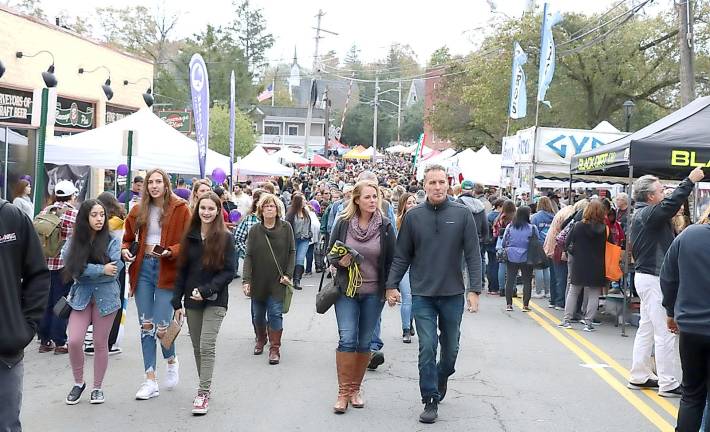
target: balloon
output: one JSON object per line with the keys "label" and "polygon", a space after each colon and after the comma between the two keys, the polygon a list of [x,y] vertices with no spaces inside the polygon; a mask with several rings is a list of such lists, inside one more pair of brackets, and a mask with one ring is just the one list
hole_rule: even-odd
{"label": "balloon", "polygon": [[117,167],[116,171],[117,175],[122,176],[126,176],[128,173],[128,166],[125,164],[121,164]]}
{"label": "balloon", "polygon": [[222,184],[226,179],[226,173],[220,168],[215,168],[212,173],[212,177],[214,182],[220,184]]}
{"label": "balloon", "polygon": [[238,222],[241,218],[242,215],[241,214],[238,210],[235,209],[230,211],[229,218],[230,222],[234,223]]}
{"label": "balloon", "polygon": [[320,205],[317,200],[313,199],[310,202],[310,203],[315,211],[316,213],[320,213],[321,210]]}

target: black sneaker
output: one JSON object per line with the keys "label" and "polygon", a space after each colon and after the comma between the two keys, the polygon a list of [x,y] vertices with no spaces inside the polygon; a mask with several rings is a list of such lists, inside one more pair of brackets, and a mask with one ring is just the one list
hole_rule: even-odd
{"label": "black sneaker", "polygon": [[679,386],[671,390],[663,391],[659,391],[658,394],[659,396],[667,398],[680,398],[682,395],[680,384]]}
{"label": "black sneaker", "polygon": [[371,370],[376,370],[378,366],[382,365],[385,362],[384,355],[381,351],[376,351],[372,353],[370,361],[368,365],[368,369]]}
{"label": "black sneaker", "polygon": [[434,397],[425,403],[424,411],[420,414],[419,419],[420,423],[430,424],[435,423],[438,416],[438,403]]}
{"label": "black sneaker", "polygon": [[76,405],[80,400],[82,394],[86,387],[85,383],[81,386],[74,385],[65,400],[66,404],[71,405]]}
{"label": "black sneaker", "polygon": [[636,390],[647,389],[653,389],[658,388],[658,380],[648,379],[646,382],[642,383],[634,383],[630,382],[627,384],[627,388]]}
{"label": "black sneaker", "polygon": [[448,386],[448,378],[445,378],[439,377],[438,382],[439,402],[443,401],[446,395]]}
{"label": "black sneaker", "polygon": [[101,404],[105,402],[105,400],[103,392],[101,389],[93,389],[90,395],[90,404]]}
{"label": "black sneaker", "polygon": [[409,344],[412,342],[411,339],[411,335],[410,330],[407,330],[403,331],[403,337],[402,339],[403,343]]}
{"label": "black sneaker", "polygon": [[89,345],[91,346],[85,346],[84,348],[84,352],[86,355],[93,356],[94,354],[94,349],[93,345]]}

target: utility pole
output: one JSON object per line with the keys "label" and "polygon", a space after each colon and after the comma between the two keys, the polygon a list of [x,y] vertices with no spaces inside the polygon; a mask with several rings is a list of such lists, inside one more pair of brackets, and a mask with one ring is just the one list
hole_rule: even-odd
{"label": "utility pole", "polygon": [[324,97],[323,95],[325,113],[324,126],[324,155],[327,159],[328,155],[328,146],[330,138],[330,101],[328,97],[328,87],[326,87],[324,93]]}
{"label": "utility pole", "polygon": [[398,83],[398,102],[397,131],[397,144],[400,145],[401,143],[400,139],[401,121],[401,117],[402,95],[402,83],[401,79]]}
{"label": "utility pole", "polygon": [[379,87],[379,77],[376,71],[375,82],[374,103],[373,126],[373,161],[377,151],[377,129],[378,123]]}
{"label": "utility pole", "polygon": [[690,0],[677,0],[675,4],[678,16],[679,28],[678,39],[680,47],[680,86],[681,106],[685,106],[695,99],[694,54],[693,15]]}

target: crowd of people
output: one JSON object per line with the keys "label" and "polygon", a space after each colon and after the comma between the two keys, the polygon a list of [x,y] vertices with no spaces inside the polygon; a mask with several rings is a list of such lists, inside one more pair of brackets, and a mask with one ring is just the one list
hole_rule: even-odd
{"label": "crowd of people", "polygon": [[[633,200],[623,192],[613,197],[606,191],[570,193],[566,198],[557,189],[510,197],[506,191],[465,180],[452,182],[443,166],[428,166],[421,181],[411,174],[411,161],[392,156],[379,162],[338,160],[336,167],[254,182],[214,184],[210,179],[173,180],[161,168],[132,179],[131,188],[116,198],[110,192],[78,204],[76,187],[69,181],[57,182],[52,202],[31,222],[30,183],[18,185],[16,205],[0,201],[0,262],[3,274],[0,338],[0,389],[10,402],[0,406],[0,430],[19,430],[23,349],[37,333],[40,353],[68,354],[74,380],[65,403],[78,404],[85,389],[84,354],[93,354],[94,374],[89,402],[96,405],[106,401],[102,385],[111,353],[121,352],[116,336],[125,308],[124,292],[135,298],[145,376],[134,398],[144,400],[160,396],[158,343],[166,366],[161,385],[169,389],[179,384],[179,362],[175,345],[164,341],[186,319],[200,385],[191,410],[196,416],[208,413],[219,330],[228,310],[230,282],[241,278],[242,291],[250,299],[255,355],[262,355],[268,346],[268,364],[277,365],[281,361],[284,320],[294,290],[302,290],[302,277],[321,272],[337,287],[339,295],[334,305],[339,337],[335,358],[338,386],[334,413],[365,407],[361,388],[364,376],[385,362],[381,332],[382,307],[400,305],[403,344],[418,338],[422,423],[435,423],[456,362],[463,311],[477,312],[481,292],[505,298],[505,311],[512,313],[522,284],[522,312],[531,312],[531,298],[546,299],[548,307],[564,312],[559,327],[571,330],[576,322],[591,333],[599,323],[600,298],[624,294],[623,286],[607,277],[606,245],[632,246],[633,261],[629,287],[640,299],[640,325],[635,339],[629,389],[656,389],[661,397],[682,397],[678,430],[698,430],[705,405],[710,329],[706,314],[708,285],[694,279],[706,264],[700,258],[708,217],[679,236],[688,225],[688,195],[705,174],[697,168],[677,187],[667,192],[657,178],[645,175],[635,182]],[[679,336],[684,383],[674,370],[676,332]],[[24,254],[8,254],[6,244],[23,245]],[[84,343],[91,326],[93,344]],[[648,366],[655,352],[656,371]],[[64,302],[68,317],[57,310]],[[343,247],[344,255],[331,253]]]}

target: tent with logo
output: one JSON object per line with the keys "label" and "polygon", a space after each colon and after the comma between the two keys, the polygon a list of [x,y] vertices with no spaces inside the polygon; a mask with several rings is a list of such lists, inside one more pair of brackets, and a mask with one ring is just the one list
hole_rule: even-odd
{"label": "tent with logo", "polygon": [[[170,173],[199,174],[198,150],[196,142],[171,127],[148,109],[144,108],[120,120],[98,128],[70,136],[57,137],[47,143],[45,151],[45,162],[60,165],[88,165],[94,168],[115,169],[118,165],[127,163],[123,152],[125,131],[131,130],[135,132],[136,147],[132,159],[132,170],[147,170],[160,167]],[[208,149],[206,160],[206,174],[210,173],[217,167],[229,173],[229,157]]]}
{"label": "tent with logo", "polygon": [[693,168],[699,166],[710,166],[710,96],[699,98],[682,108],[632,134],[617,140],[603,147],[576,155],[571,159],[571,172],[576,176],[597,176],[620,177],[632,179],[647,174],[651,174],[667,180],[680,180],[686,177]]}

